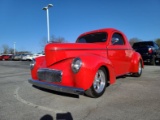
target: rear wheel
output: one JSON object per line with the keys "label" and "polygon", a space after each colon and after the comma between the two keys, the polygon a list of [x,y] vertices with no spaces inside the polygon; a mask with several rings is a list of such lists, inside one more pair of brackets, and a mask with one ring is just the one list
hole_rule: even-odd
{"label": "rear wheel", "polygon": [[134,77],[140,77],[142,73],[142,61],[139,61],[138,68],[138,72],[133,74]]}
{"label": "rear wheel", "polygon": [[104,92],[106,88],[107,82],[107,76],[106,78],[107,75],[105,69],[101,67],[96,73],[94,78],[93,83],[90,89],[89,89],[85,92],[86,94],[87,95],[91,97],[92,97],[96,98],[101,96]]}

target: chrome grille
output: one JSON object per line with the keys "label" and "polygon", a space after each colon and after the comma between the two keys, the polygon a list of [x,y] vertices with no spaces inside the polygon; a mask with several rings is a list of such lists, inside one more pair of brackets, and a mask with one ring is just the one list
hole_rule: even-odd
{"label": "chrome grille", "polygon": [[40,81],[53,82],[61,82],[62,76],[62,72],[58,70],[44,68],[43,69],[39,69],[38,72],[38,78]]}

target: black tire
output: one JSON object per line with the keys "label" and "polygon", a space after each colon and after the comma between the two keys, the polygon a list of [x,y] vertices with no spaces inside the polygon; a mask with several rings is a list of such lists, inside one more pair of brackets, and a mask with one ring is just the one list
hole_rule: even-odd
{"label": "black tire", "polygon": [[156,59],[154,55],[153,57],[150,61],[151,66],[152,65],[156,65],[156,61],[155,63]]}
{"label": "black tire", "polygon": [[139,63],[138,68],[139,68],[137,73],[133,73],[133,76],[136,77],[140,77],[142,73],[142,61],[139,61]]}
{"label": "black tire", "polygon": [[93,83],[91,87],[91,88],[86,91],[85,92],[86,95],[94,98],[98,98],[98,97],[102,96],[105,91],[106,87],[108,83],[107,82],[107,75],[106,70],[102,67],[96,72],[95,77],[93,81]]}

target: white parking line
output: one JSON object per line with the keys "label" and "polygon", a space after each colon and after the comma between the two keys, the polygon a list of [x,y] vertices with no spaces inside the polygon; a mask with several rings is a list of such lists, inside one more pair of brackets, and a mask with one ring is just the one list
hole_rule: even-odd
{"label": "white parking line", "polygon": [[18,92],[20,88],[21,87],[17,87],[15,91],[14,92],[14,97],[19,101],[23,103],[32,107],[36,108],[47,111],[57,113],[65,113],[65,111],[61,111],[52,109],[50,108],[38,105],[35,104],[27,101],[23,99],[19,96]]}

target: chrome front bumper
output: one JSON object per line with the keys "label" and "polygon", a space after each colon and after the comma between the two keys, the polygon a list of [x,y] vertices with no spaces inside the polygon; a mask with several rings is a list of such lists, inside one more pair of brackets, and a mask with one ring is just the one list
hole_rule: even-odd
{"label": "chrome front bumper", "polygon": [[61,92],[75,94],[80,95],[84,94],[84,90],[80,88],[69,87],[58,85],[52,84],[45,82],[40,81],[31,79],[29,79],[28,82],[36,86],[48,89]]}

